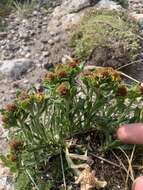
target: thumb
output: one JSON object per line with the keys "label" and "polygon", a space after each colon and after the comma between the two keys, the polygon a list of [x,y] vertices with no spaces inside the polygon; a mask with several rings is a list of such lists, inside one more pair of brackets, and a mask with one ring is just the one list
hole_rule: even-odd
{"label": "thumb", "polygon": [[117,131],[117,135],[118,139],[120,139],[123,143],[134,144],[143,144],[143,123],[136,123],[134,124],[129,124],[121,126]]}
{"label": "thumb", "polygon": [[133,184],[132,190],[143,190],[143,176],[139,177],[138,177]]}

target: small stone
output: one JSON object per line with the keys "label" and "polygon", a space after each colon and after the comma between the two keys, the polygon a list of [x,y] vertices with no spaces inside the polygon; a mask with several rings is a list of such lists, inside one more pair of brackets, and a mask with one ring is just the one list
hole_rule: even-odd
{"label": "small stone", "polygon": [[24,80],[23,81],[24,84],[28,84],[29,82],[30,81],[26,79]]}
{"label": "small stone", "polygon": [[46,63],[45,65],[44,63],[44,68],[47,70],[49,70],[53,68],[55,66],[51,63]]}
{"label": "small stone", "polygon": [[2,39],[6,37],[7,37],[7,32],[0,32],[0,39]]}
{"label": "small stone", "polygon": [[55,44],[53,43],[55,42],[51,39],[47,41],[49,42],[48,43],[51,45]]}
{"label": "small stone", "polygon": [[41,54],[43,54],[43,57],[47,57],[51,54],[47,51],[45,51]]}
{"label": "small stone", "polygon": [[23,47],[23,50],[27,52],[31,52],[31,48],[27,46],[28,47]]}
{"label": "small stone", "polygon": [[143,58],[143,53],[140,54],[141,58],[142,60]]}
{"label": "small stone", "polygon": [[15,34],[17,32],[15,30],[11,30],[11,34]]}
{"label": "small stone", "polygon": [[20,31],[19,33],[19,37],[22,39],[29,39],[29,37],[28,32],[24,31]]}
{"label": "small stone", "polygon": [[136,20],[136,21],[140,23],[141,22],[143,21],[143,14],[132,14],[134,13],[130,14],[132,18]]}
{"label": "small stone", "polygon": [[55,43],[61,42],[60,41],[60,36],[56,36],[54,39]]}
{"label": "small stone", "polygon": [[13,83],[13,88],[19,88],[19,81],[18,83],[17,81]]}
{"label": "small stone", "polygon": [[33,11],[33,16],[37,16],[38,15],[38,11]]}
{"label": "small stone", "polygon": [[25,56],[25,58],[30,58],[31,57],[31,53],[27,53]]}
{"label": "small stone", "polygon": [[55,32],[53,31],[51,31],[50,34],[51,36],[55,36]]}
{"label": "small stone", "polygon": [[41,64],[39,62],[37,65],[36,63],[37,68],[41,68]]}
{"label": "small stone", "polygon": [[41,41],[43,43],[48,43],[48,39],[46,38],[42,38]]}

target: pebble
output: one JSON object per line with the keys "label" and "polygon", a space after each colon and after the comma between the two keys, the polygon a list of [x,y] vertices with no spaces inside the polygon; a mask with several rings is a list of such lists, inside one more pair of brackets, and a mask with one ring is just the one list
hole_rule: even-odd
{"label": "pebble", "polygon": [[47,51],[45,51],[42,53],[43,57],[47,57],[51,54]]}
{"label": "pebble", "polygon": [[54,39],[55,44],[56,43],[60,42],[60,36],[56,36]]}
{"label": "pebble", "polygon": [[42,43],[48,43],[48,40],[46,36],[44,39],[44,36],[41,40]]}
{"label": "pebble", "polygon": [[7,32],[0,32],[0,38],[5,38],[7,36]]}
{"label": "pebble", "polygon": [[25,56],[25,58],[30,58],[31,57],[31,53],[27,53]]}
{"label": "pebble", "polygon": [[51,46],[52,45],[54,44],[54,41],[51,39],[49,39],[48,42]]}

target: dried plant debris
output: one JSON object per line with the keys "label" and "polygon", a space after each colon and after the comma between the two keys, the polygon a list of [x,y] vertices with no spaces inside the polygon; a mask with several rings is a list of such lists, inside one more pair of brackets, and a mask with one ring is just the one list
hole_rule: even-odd
{"label": "dried plant debris", "polygon": [[[77,161],[77,160],[79,161],[84,160],[86,162],[89,158],[86,151],[84,155],[70,154],[68,149],[66,146],[66,156],[69,167],[73,169],[76,176],[76,180],[75,182],[76,184],[80,184],[80,189],[83,190],[89,190],[95,188],[100,189],[106,187],[107,183],[106,181],[100,181],[96,176],[95,170],[92,170],[90,166],[88,164],[84,163],[76,165],[74,164],[73,159]],[[81,170],[82,168],[82,172]],[[69,145],[68,146],[69,148]]]}
{"label": "dried plant debris", "polygon": [[81,190],[88,190],[92,189],[96,187],[98,189],[100,189],[106,187],[107,183],[106,181],[101,181],[97,179],[99,178],[96,178],[95,173],[94,169],[93,171],[88,165],[81,173],[79,177],[77,178],[76,183],[77,184],[79,184],[80,182],[81,186]]}

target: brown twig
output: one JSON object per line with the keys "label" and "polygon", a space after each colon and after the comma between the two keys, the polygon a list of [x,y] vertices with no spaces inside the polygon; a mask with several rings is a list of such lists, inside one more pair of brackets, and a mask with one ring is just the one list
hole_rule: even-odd
{"label": "brown twig", "polygon": [[90,155],[98,159],[107,163],[116,167],[121,168],[121,166],[115,163],[104,158],[96,155],[92,153],[90,153]]}
{"label": "brown twig", "polygon": [[131,65],[138,63],[143,63],[143,59],[139,59],[139,60],[134,61],[126,64],[122,66],[117,68],[117,72],[118,71]]}
{"label": "brown twig", "polygon": [[127,78],[137,83],[140,83],[140,81],[139,81],[136,79],[135,79],[132,77],[122,72],[118,71],[119,74],[122,75]]}
{"label": "brown twig", "polygon": [[63,159],[61,151],[60,150],[60,154],[61,166],[63,178],[63,181],[65,190],[67,190],[66,184],[65,173],[64,172]]}
{"label": "brown twig", "polygon": [[134,177],[133,173],[132,162],[135,150],[135,147],[137,146],[134,145],[130,158],[129,157],[126,153],[122,148],[119,148],[126,157],[129,165],[128,166],[128,170],[126,180],[126,184],[125,184],[127,188],[128,178],[129,180],[129,173],[131,176],[131,180],[134,181]]}
{"label": "brown twig", "polygon": [[[112,151],[111,150],[112,153],[119,162],[122,167],[127,174],[128,172],[128,170],[127,169],[120,158]],[[131,178],[130,174],[129,177]]]}

